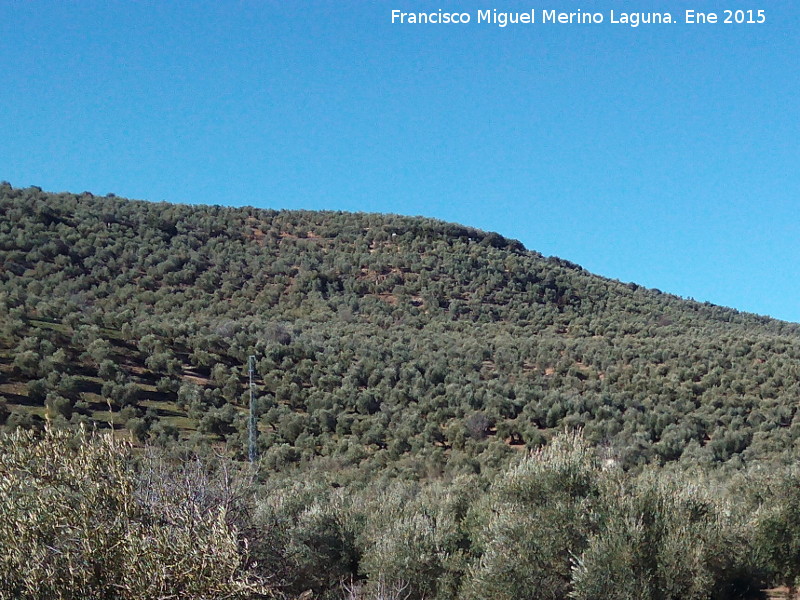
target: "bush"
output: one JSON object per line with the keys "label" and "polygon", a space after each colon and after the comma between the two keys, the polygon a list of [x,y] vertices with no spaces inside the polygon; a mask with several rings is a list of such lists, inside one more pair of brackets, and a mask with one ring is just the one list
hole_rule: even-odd
{"label": "bush", "polygon": [[474,478],[460,477],[448,485],[438,483],[430,484],[420,489],[418,485],[396,482],[379,491],[370,491],[365,494],[363,511],[368,517],[361,539],[364,554],[361,564],[362,573],[369,578],[363,590],[369,597],[378,597],[387,590],[393,590],[405,598],[414,599],[432,598],[450,599],[455,597],[467,567],[466,549],[468,545],[465,518],[476,490]]}
{"label": "bush", "polygon": [[474,546],[480,557],[473,566],[464,593],[465,598],[507,600],[526,599],[537,600],[565,598],[570,589],[571,557],[584,549],[588,537],[595,529],[601,471],[593,451],[579,434],[566,433],[558,436],[547,446],[531,454],[497,478],[488,499],[475,509]]}
{"label": "bush", "polygon": [[335,589],[334,597],[338,598],[339,583],[353,578],[357,574],[360,554],[356,545],[352,506],[343,494],[320,483],[290,482],[282,485],[278,484],[258,500],[254,520],[258,539],[252,549],[261,564],[270,565],[270,571],[283,591],[293,595],[312,589],[316,597],[330,598]]}
{"label": "bush", "polygon": [[795,468],[787,468],[782,474],[767,481],[774,495],[759,514],[757,529],[757,550],[763,563],[768,567],[776,581],[788,587],[793,595],[800,575],[800,472]]}
{"label": "bush", "polygon": [[266,592],[264,584],[247,569],[247,556],[235,529],[226,522],[226,508],[223,504],[204,511],[195,492],[158,494],[159,502],[148,502],[159,484],[155,482],[150,490],[137,489],[137,478],[131,463],[131,447],[109,435],[64,432],[46,429],[41,437],[22,429],[0,437],[0,598],[38,599],[107,598],[132,599],[245,597],[255,592]]}
{"label": "bush", "polygon": [[603,527],[590,537],[587,548],[575,562],[571,597],[577,600],[689,600],[722,599],[752,597],[758,586],[747,570],[746,551],[747,546],[743,530],[730,517],[730,508],[712,495],[710,485],[699,487],[666,472],[645,472],[637,481],[610,482],[603,499]]}

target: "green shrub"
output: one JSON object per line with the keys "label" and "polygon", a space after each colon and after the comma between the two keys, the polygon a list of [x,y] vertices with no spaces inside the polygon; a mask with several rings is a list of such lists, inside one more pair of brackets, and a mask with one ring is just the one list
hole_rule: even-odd
{"label": "green shrub", "polygon": [[793,595],[800,575],[800,472],[795,468],[787,468],[778,476],[769,478],[765,481],[773,495],[758,514],[756,544],[758,554],[762,562],[770,571],[776,582],[787,586]]}
{"label": "green shrub", "polygon": [[469,599],[493,598],[499,600],[540,600],[565,598],[570,588],[572,556],[582,551],[590,534],[596,529],[598,496],[601,473],[597,458],[580,434],[566,433],[558,436],[547,446],[529,455],[496,479],[488,499],[476,508],[473,545],[479,556],[472,568],[462,596]]}
{"label": "green shrub", "polygon": [[155,489],[137,489],[137,477],[132,467],[130,446],[108,435],[58,432],[48,428],[40,438],[31,432],[19,430],[0,436],[0,598],[37,599],[117,598],[122,599],[245,597],[255,592],[266,592],[264,585],[248,570],[245,549],[234,528],[227,523],[225,505],[204,510],[190,481],[185,483],[185,493],[158,494],[159,502],[149,502]]}
{"label": "green shrub", "polygon": [[368,491],[364,496],[363,512],[368,515],[361,538],[363,553],[360,570],[368,578],[364,590],[368,597],[376,597],[391,590],[396,595],[411,599],[433,598],[448,599],[455,597],[467,567],[468,538],[465,519],[477,490],[474,478],[462,476],[448,484],[437,482],[421,487],[417,484],[395,482],[378,491]]}
{"label": "green shrub", "polygon": [[272,489],[264,490],[256,504],[253,525],[256,536],[252,550],[253,556],[263,565],[270,565],[269,573],[284,592],[295,595],[311,589],[317,598],[338,597],[340,582],[352,579],[357,573],[360,554],[355,541],[356,530],[351,503],[344,494],[319,482],[289,482],[268,482]]}
{"label": "green shrub", "polygon": [[575,561],[571,597],[577,600],[694,600],[752,597],[757,586],[747,568],[746,551],[747,546],[742,527],[731,519],[729,506],[714,496],[711,485],[699,486],[662,470],[646,472],[636,480],[609,481],[602,502],[602,527],[590,537],[587,548]]}

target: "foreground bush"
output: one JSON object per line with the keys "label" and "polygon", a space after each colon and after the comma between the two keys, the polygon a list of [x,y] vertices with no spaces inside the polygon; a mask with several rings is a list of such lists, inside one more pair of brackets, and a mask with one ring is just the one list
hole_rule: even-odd
{"label": "foreground bush", "polygon": [[652,471],[635,478],[608,478],[601,509],[603,526],[589,538],[586,550],[575,560],[570,597],[579,600],[724,600],[759,597],[757,577],[747,555],[747,526],[733,518],[730,503],[714,495],[712,487],[688,483],[688,474],[673,475],[665,471]]}
{"label": "foreground bush", "polygon": [[362,526],[353,522],[358,515],[345,494],[320,482],[290,480],[281,482],[272,482],[260,491],[252,519],[254,534],[252,552],[265,572],[288,597],[297,597],[310,590],[316,598],[339,598],[341,594],[341,583],[352,579],[357,575],[360,552],[355,540],[356,531]]}
{"label": "foreground bush", "polygon": [[67,433],[48,429],[41,438],[26,430],[0,436],[0,598],[39,599],[108,598],[137,599],[250,597],[267,592],[264,585],[247,568],[246,546],[239,541],[236,530],[226,520],[226,506],[208,507],[201,494],[191,493],[192,482],[186,482],[187,493],[161,494],[159,503],[148,501],[152,494],[141,494],[132,465],[130,446],[108,435]]}
{"label": "foreground bush", "polygon": [[549,445],[524,458],[495,481],[488,499],[475,509],[474,548],[480,558],[473,566],[463,596],[469,600],[491,598],[499,600],[557,600],[565,598],[570,589],[571,558],[583,550],[588,536],[596,529],[598,499],[602,474],[595,452],[580,435],[568,433],[555,437]]}
{"label": "foreground bush", "polygon": [[466,517],[469,507],[479,491],[474,477],[460,476],[447,484],[437,482],[424,486],[397,483],[364,498],[364,512],[369,516],[360,539],[363,545],[362,572],[368,579],[365,590],[369,597],[393,596],[398,596],[412,600],[447,600],[457,597],[459,586],[468,566],[469,535]]}
{"label": "foreground bush", "polygon": [[773,494],[769,503],[765,503],[757,518],[757,534],[756,541],[757,551],[762,562],[768,569],[775,583],[786,585],[790,599],[796,597],[797,585],[800,575],[800,471],[795,467],[789,467],[770,478],[762,479],[770,488]]}

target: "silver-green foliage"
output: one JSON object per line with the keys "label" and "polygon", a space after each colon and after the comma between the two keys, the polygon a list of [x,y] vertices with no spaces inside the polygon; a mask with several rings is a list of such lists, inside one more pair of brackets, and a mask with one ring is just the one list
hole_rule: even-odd
{"label": "silver-green foliage", "polygon": [[768,478],[762,478],[763,485],[768,485],[774,495],[770,498],[770,502],[764,504],[758,514],[756,544],[760,559],[768,568],[776,581],[787,586],[794,592],[800,577],[800,471],[795,467],[788,467],[778,474]]}
{"label": "silver-green foliage", "polygon": [[588,547],[574,563],[571,597],[577,600],[693,600],[734,597],[737,592],[733,582],[741,575],[735,571],[745,562],[744,526],[733,522],[728,505],[712,493],[712,486],[689,483],[686,475],[676,476],[665,470],[646,472],[637,479],[607,480],[602,510],[604,515],[602,527],[588,539]]}
{"label": "silver-green foliage", "polygon": [[361,571],[367,578],[365,593],[378,596],[380,588],[403,590],[403,596],[413,599],[432,598],[450,599],[455,597],[467,564],[467,537],[464,520],[469,505],[477,491],[473,477],[461,476],[449,484],[438,482],[423,486],[398,482],[389,485],[381,492],[373,491],[364,497],[362,512],[368,516],[360,540],[363,550]]}
{"label": "silver-green foliage", "polygon": [[480,557],[471,569],[469,579],[463,589],[463,597],[469,599],[493,598],[499,600],[543,600],[564,598],[570,588],[572,554],[582,551],[589,535],[596,527],[600,465],[593,451],[579,433],[566,433],[558,436],[547,446],[527,456],[497,479],[488,498],[475,509],[473,543]]}
{"label": "silver-green foliage", "polygon": [[200,503],[191,482],[186,482],[185,493],[161,494],[161,503],[143,502],[131,460],[131,447],[109,435],[69,433],[47,429],[41,438],[26,430],[0,436],[0,599],[60,599],[97,598],[140,599],[245,597],[254,592],[268,591],[247,569],[245,548],[235,529],[226,522],[225,506],[210,509]]}
{"label": "silver-green foliage", "polygon": [[354,537],[361,526],[360,512],[349,496],[320,482],[301,481],[273,482],[273,487],[265,492],[257,502],[254,520],[258,535],[253,550],[260,562],[270,565],[272,574],[282,590],[290,594],[299,594],[310,589],[320,598],[334,589],[338,591],[341,581],[349,581],[357,574],[359,551]]}

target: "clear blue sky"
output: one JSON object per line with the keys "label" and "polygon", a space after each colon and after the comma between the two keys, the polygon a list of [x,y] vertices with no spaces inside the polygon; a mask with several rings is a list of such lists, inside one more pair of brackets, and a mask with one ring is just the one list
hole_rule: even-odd
{"label": "clear blue sky", "polygon": [[[547,3],[390,0],[155,2],[0,0],[0,177],[17,186],[37,185],[47,190],[97,193],[175,202],[383,212],[431,216],[499,232],[545,254],[561,256],[602,275],[783,319],[800,322],[800,9],[787,0],[738,3],[740,7],[766,10],[764,25],[642,25],[636,28],[608,23],[609,10],[665,11],[682,18],[684,8],[718,12],[736,6],[715,0],[635,2],[553,0]],[[520,25],[503,28],[475,22],[478,8],[505,10],[590,10],[604,13],[603,25]],[[410,11],[445,9],[472,13],[470,25],[391,25],[392,8]]]}

